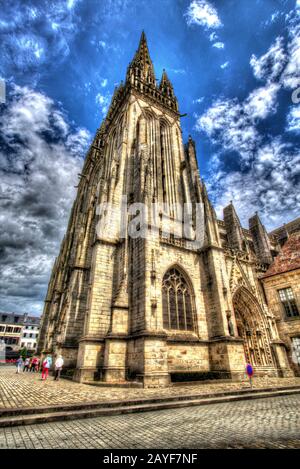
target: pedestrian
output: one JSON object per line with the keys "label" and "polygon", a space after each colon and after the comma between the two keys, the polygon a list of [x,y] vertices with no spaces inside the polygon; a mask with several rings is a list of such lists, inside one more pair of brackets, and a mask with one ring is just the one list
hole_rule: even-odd
{"label": "pedestrian", "polygon": [[39,370],[40,362],[40,358],[38,357],[36,357],[35,372],[38,372]]}
{"label": "pedestrian", "polygon": [[59,355],[55,362],[55,373],[54,380],[59,380],[62,369],[64,362],[64,361],[61,355]]}
{"label": "pedestrian", "polygon": [[36,370],[36,365],[37,357],[33,357],[31,362],[30,371],[31,372],[35,372]]}
{"label": "pedestrian", "polygon": [[24,362],[23,372],[27,371],[28,373],[30,366],[30,359],[31,358],[27,357]]}
{"label": "pedestrian", "polygon": [[246,367],[246,371],[247,375],[249,378],[250,384],[251,389],[252,387],[252,380],[253,374],[254,374],[252,365],[249,363],[247,363]]}
{"label": "pedestrian", "polygon": [[20,356],[16,361],[16,366],[17,368],[16,373],[18,374],[20,373],[23,365],[23,358]]}
{"label": "pedestrian", "polygon": [[42,365],[42,380],[46,380],[48,376],[49,370],[52,364],[52,359],[50,355],[49,355],[43,360]]}

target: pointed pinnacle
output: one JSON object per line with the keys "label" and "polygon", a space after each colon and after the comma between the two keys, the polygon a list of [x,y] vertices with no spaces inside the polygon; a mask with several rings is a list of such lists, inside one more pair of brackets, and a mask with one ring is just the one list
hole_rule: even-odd
{"label": "pointed pinnacle", "polygon": [[138,49],[138,51],[141,51],[142,48],[146,48],[146,49],[149,53],[148,48],[146,36],[144,32],[144,31],[143,29],[140,39]]}
{"label": "pointed pinnacle", "polygon": [[169,79],[165,69],[163,69],[163,71],[160,83],[160,88],[164,87],[168,87],[172,89],[173,89],[173,87]]}

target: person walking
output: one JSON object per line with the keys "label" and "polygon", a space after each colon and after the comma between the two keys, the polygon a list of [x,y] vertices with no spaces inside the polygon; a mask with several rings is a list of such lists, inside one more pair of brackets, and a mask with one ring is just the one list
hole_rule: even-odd
{"label": "person walking", "polygon": [[16,361],[16,366],[17,368],[16,373],[18,374],[20,373],[23,365],[23,358],[20,356]]}
{"label": "person walking", "polygon": [[42,380],[46,380],[48,376],[50,367],[51,367],[52,363],[52,359],[50,355],[49,355],[43,360],[42,365]]}
{"label": "person walking", "polygon": [[31,358],[27,357],[24,362],[23,372],[27,371],[27,372],[29,371],[30,363],[30,359]]}
{"label": "person walking", "polygon": [[64,362],[64,361],[61,355],[59,355],[55,362],[55,373],[54,380],[59,380],[62,369]]}
{"label": "person walking", "polygon": [[35,372],[38,372],[40,367],[40,358],[38,357],[36,357]]}
{"label": "person walking", "polygon": [[31,372],[35,372],[36,370],[37,357],[33,357],[31,362],[30,371]]}
{"label": "person walking", "polygon": [[250,385],[251,389],[252,387],[252,381],[254,372],[253,369],[252,365],[249,363],[247,363],[246,368],[246,373],[249,379]]}

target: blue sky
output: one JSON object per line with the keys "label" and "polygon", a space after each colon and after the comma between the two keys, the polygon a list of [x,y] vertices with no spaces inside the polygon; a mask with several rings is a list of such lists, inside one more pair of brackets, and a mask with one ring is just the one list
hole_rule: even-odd
{"label": "blue sky", "polygon": [[52,1],[0,0],[0,38],[1,44],[0,77],[6,82],[7,96],[6,104],[0,104],[0,190],[1,218],[0,249],[1,263],[0,310],[40,312],[51,266],[64,233],[85,151],[107,110],[115,85],[125,78],[126,68],[137,47],[141,31],[145,30],[157,78],[165,67],[174,86],[181,112],[189,114],[181,120],[185,140],[190,133],[196,141],[200,171],[207,184],[210,196],[220,217],[224,206],[232,199],[245,227],[254,211],[258,211],[269,230],[300,215],[300,154],[299,150],[300,108],[297,91],[300,86],[300,0],[60,0]]}

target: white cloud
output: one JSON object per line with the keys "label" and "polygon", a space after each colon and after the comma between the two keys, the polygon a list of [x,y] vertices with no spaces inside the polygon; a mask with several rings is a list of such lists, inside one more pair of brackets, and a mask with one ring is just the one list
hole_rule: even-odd
{"label": "white cloud", "polygon": [[251,159],[256,148],[261,138],[256,128],[256,119],[263,119],[268,115],[276,111],[276,99],[279,86],[274,84],[270,84],[264,87],[254,90],[242,103],[235,99],[216,100],[206,112],[197,119],[196,128],[199,131],[204,131],[211,139],[213,143],[222,145],[223,150],[239,152],[245,162]]}
{"label": "white cloud", "polygon": [[293,36],[288,46],[288,61],[286,66],[281,77],[281,81],[284,87],[291,89],[297,88],[300,84],[300,26],[299,28],[291,29],[289,33]]}
{"label": "white cloud", "polygon": [[274,12],[268,20],[266,20],[264,24],[267,26],[271,25],[269,24],[274,24],[278,18],[282,15],[283,15],[283,12],[281,12],[278,10]]}
{"label": "white cloud", "polygon": [[207,29],[214,29],[222,27],[222,23],[219,17],[217,11],[212,4],[205,0],[193,0],[189,6],[187,11],[185,15],[187,19],[187,24],[189,25],[194,24],[202,26]]}
{"label": "white cloud", "polygon": [[258,58],[253,54],[250,59],[250,65],[252,66],[255,77],[260,80],[272,81],[278,79],[284,68],[287,60],[286,54],[284,48],[284,42],[282,37],[278,37],[275,42],[269,49],[265,54]]}
{"label": "white cloud", "polygon": [[78,181],[77,174],[81,170],[83,158],[90,136],[86,129],[72,129],[62,111],[58,109],[50,98],[29,88],[14,86],[8,97],[8,101],[0,116],[0,227],[1,276],[0,287],[0,309],[23,312],[28,311],[41,312],[52,263],[59,250],[59,244],[64,233],[75,193],[74,187]]}
{"label": "white cloud", "polygon": [[58,0],[54,2],[49,2],[46,0],[39,0],[36,4],[35,8],[31,8],[20,0],[10,0],[10,2],[2,2],[1,9],[0,34],[1,52],[0,73],[5,71],[5,75],[15,77],[19,74],[23,74],[30,71],[32,80],[33,74],[38,77],[46,68],[37,70],[37,67],[41,67],[47,62],[52,66],[64,60],[69,54],[71,44],[78,30],[77,25],[78,18],[76,14],[75,6],[79,0]]}
{"label": "white cloud", "polygon": [[265,54],[258,58],[253,54],[250,59],[250,65],[252,66],[254,74],[257,79],[269,82],[275,81],[279,81],[282,86],[289,89],[294,89],[300,86],[300,30],[299,15],[292,13],[287,16],[287,23],[289,38],[287,45],[285,46],[283,37],[277,37],[276,40]]}
{"label": "white cloud", "polygon": [[250,94],[244,103],[244,111],[253,119],[257,118],[262,119],[266,118],[270,113],[274,113],[276,111],[277,105],[276,99],[280,86],[275,84],[270,84],[265,87],[263,87],[256,89],[252,92]]}
{"label": "white cloud", "polygon": [[203,102],[205,98],[203,96],[201,97],[194,100],[193,99],[193,103],[195,103],[199,104]]}
{"label": "white cloud", "polygon": [[256,129],[251,117],[244,112],[243,105],[239,103],[237,99],[227,99],[223,100],[219,99],[202,115],[198,119],[196,123],[196,129],[199,131],[204,131],[210,138],[213,143],[221,145],[224,151],[239,151],[245,161],[250,159],[259,139],[259,135]]}
{"label": "white cloud", "polygon": [[109,81],[105,78],[103,79],[102,79],[101,83],[101,87],[106,87],[108,82]]}
{"label": "white cloud", "polygon": [[104,95],[100,93],[99,92],[96,96],[95,101],[99,106],[100,104],[100,110],[103,116],[104,115],[107,113],[109,107],[111,96],[110,94],[106,94]]}
{"label": "white cloud", "polygon": [[[232,199],[244,225],[248,225],[248,219],[255,211],[259,211],[268,229],[274,228],[299,216],[300,208],[300,154],[299,147],[284,142],[282,137],[276,137],[260,132],[259,123],[277,111],[279,90],[282,86],[289,89],[296,89],[300,84],[299,78],[300,64],[300,35],[299,18],[292,11],[286,18],[288,29],[288,42],[278,36],[267,52],[260,57],[252,55],[250,61],[255,78],[265,82],[264,86],[255,89],[242,101],[236,98],[230,99],[217,99],[201,116],[197,116],[196,129],[205,132],[213,144],[217,145],[218,152],[209,161],[209,175],[207,185],[219,217],[222,217],[222,210]],[[289,107],[286,130],[292,132],[300,132],[300,105]],[[235,153],[231,165],[228,161],[231,152]],[[275,13],[271,21],[275,21],[279,17]]]}
{"label": "white cloud", "polygon": [[213,47],[220,49],[224,49],[225,46],[223,42],[217,42],[213,44]]}
{"label": "white cloud", "polygon": [[69,9],[73,9],[76,4],[78,0],[67,0],[67,8]]}
{"label": "white cloud", "polygon": [[175,74],[182,74],[180,75],[186,74],[186,70],[182,69],[176,69],[170,68],[169,70]]}
{"label": "white cloud", "polygon": [[[298,147],[284,143],[281,137],[273,137],[260,133],[258,123],[277,111],[278,103],[277,99],[280,87],[293,88],[299,86],[300,55],[299,50],[299,29],[294,19],[289,19],[289,40],[286,46],[283,37],[278,37],[266,53],[259,57],[252,55],[250,62],[256,79],[265,81],[265,85],[253,90],[243,102],[237,99],[217,99],[204,114],[198,117],[195,129],[204,131],[214,144],[218,145],[219,151],[209,163],[210,173],[208,180],[208,187],[218,214],[221,218],[223,209],[232,199],[243,223],[247,227],[248,218],[258,210],[269,230],[300,215],[300,153]],[[287,131],[300,132],[300,115],[299,106],[291,106],[287,118]],[[234,166],[228,165],[227,158],[228,152],[235,152]]]}
{"label": "white cloud", "polygon": [[276,20],[280,15],[280,11],[277,11],[271,15],[271,23],[274,23]]}
{"label": "white cloud", "polygon": [[220,68],[224,69],[228,67],[229,63],[229,61],[226,61],[226,62],[220,65]]}
{"label": "white cloud", "polygon": [[287,126],[286,130],[292,132],[296,132],[300,133],[300,105],[297,106],[295,105],[290,108],[290,109],[289,113],[287,117]]}
{"label": "white cloud", "polygon": [[300,202],[300,154],[283,144],[280,139],[276,139],[271,143],[262,146],[255,155],[253,163],[246,173],[235,171],[227,172],[220,170],[220,160],[211,169],[210,177],[207,184],[215,205],[217,215],[222,218],[223,209],[232,200],[244,226],[248,226],[248,218],[258,210],[269,231],[273,229],[299,216]]}

